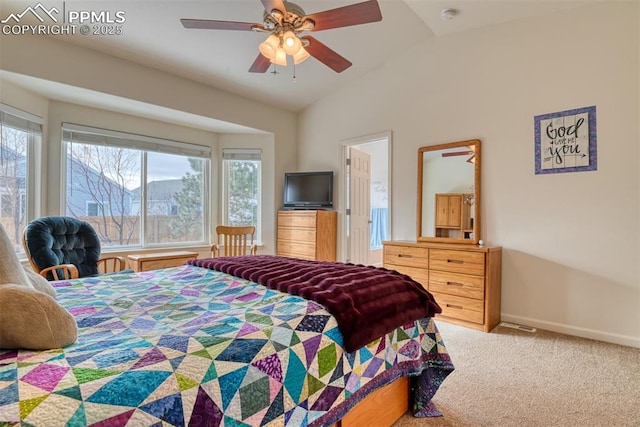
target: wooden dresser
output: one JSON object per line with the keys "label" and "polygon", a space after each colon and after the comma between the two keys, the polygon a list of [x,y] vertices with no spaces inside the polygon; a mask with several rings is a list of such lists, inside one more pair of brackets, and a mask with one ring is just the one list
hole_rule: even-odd
{"label": "wooden dresser", "polygon": [[313,210],[282,210],[278,212],[277,227],[277,255],[313,260],[336,261],[337,215],[337,211]]}
{"label": "wooden dresser", "polygon": [[383,242],[383,264],[385,268],[396,270],[413,278],[431,292],[442,309],[439,319],[488,332],[500,323],[501,286],[501,260],[502,248],[495,246],[481,246],[457,244],[423,243],[396,241]]}

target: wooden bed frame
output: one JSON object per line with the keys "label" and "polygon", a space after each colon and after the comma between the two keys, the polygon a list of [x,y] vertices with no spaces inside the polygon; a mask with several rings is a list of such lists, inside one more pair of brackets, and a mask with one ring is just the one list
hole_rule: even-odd
{"label": "wooden bed frame", "polygon": [[375,425],[378,426],[390,426],[407,412],[409,408],[409,401],[410,381],[409,377],[401,377],[382,388],[375,391],[366,397],[353,408],[337,423],[332,425],[332,427],[358,427]]}

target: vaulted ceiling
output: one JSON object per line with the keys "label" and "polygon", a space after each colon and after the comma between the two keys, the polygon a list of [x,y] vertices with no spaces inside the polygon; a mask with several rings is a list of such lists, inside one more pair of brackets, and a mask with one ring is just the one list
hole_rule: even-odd
{"label": "vaulted ceiling", "polygon": [[[185,29],[180,22],[181,18],[210,19],[261,23],[264,11],[260,0],[161,1],[157,0],[117,1],[65,1],[63,7],[97,11],[123,11],[127,19],[122,25],[122,35],[81,35],[55,36],[65,41],[148,66],[292,111],[299,111],[328,93],[355,80],[406,50],[427,39],[542,14],[553,13],[558,10],[577,6],[596,0],[568,1],[512,0],[378,0],[383,18],[380,22],[315,32],[313,36],[352,62],[353,66],[338,74],[312,57],[295,67],[295,83],[293,66],[271,68],[264,74],[247,72],[258,53],[258,45],[267,37],[264,33],[244,31]],[[353,4],[361,0],[296,0],[297,4],[308,14]],[[0,15],[4,20],[10,13],[19,13],[34,2],[3,0]],[[441,19],[443,9],[455,9],[457,13],[453,20]],[[62,2],[44,2],[48,5]]]}

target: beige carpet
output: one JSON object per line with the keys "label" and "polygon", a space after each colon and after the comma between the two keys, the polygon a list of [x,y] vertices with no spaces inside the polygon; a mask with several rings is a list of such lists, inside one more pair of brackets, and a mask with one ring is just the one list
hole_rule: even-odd
{"label": "beige carpet", "polygon": [[394,427],[437,426],[605,426],[609,427],[640,426],[640,349],[599,342],[540,330],[531,333],[500,326],[488,334],[441,322],[437,323],[456,369],[444,382],[433,401],[445,416],[433,418],[415,418],[408,413],[395,423]]}

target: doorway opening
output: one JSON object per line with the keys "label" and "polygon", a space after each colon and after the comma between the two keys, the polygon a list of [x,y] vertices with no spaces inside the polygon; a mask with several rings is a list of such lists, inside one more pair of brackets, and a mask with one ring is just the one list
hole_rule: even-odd
{"label": "doorway opening", "polygon": [[346,261],[356,264],[382,266],[382,241],[391,240],[391,204],[391,131],[380,134],[372,135],[343,142],[344,174],[345,213],[344,232],[346,247]]}

